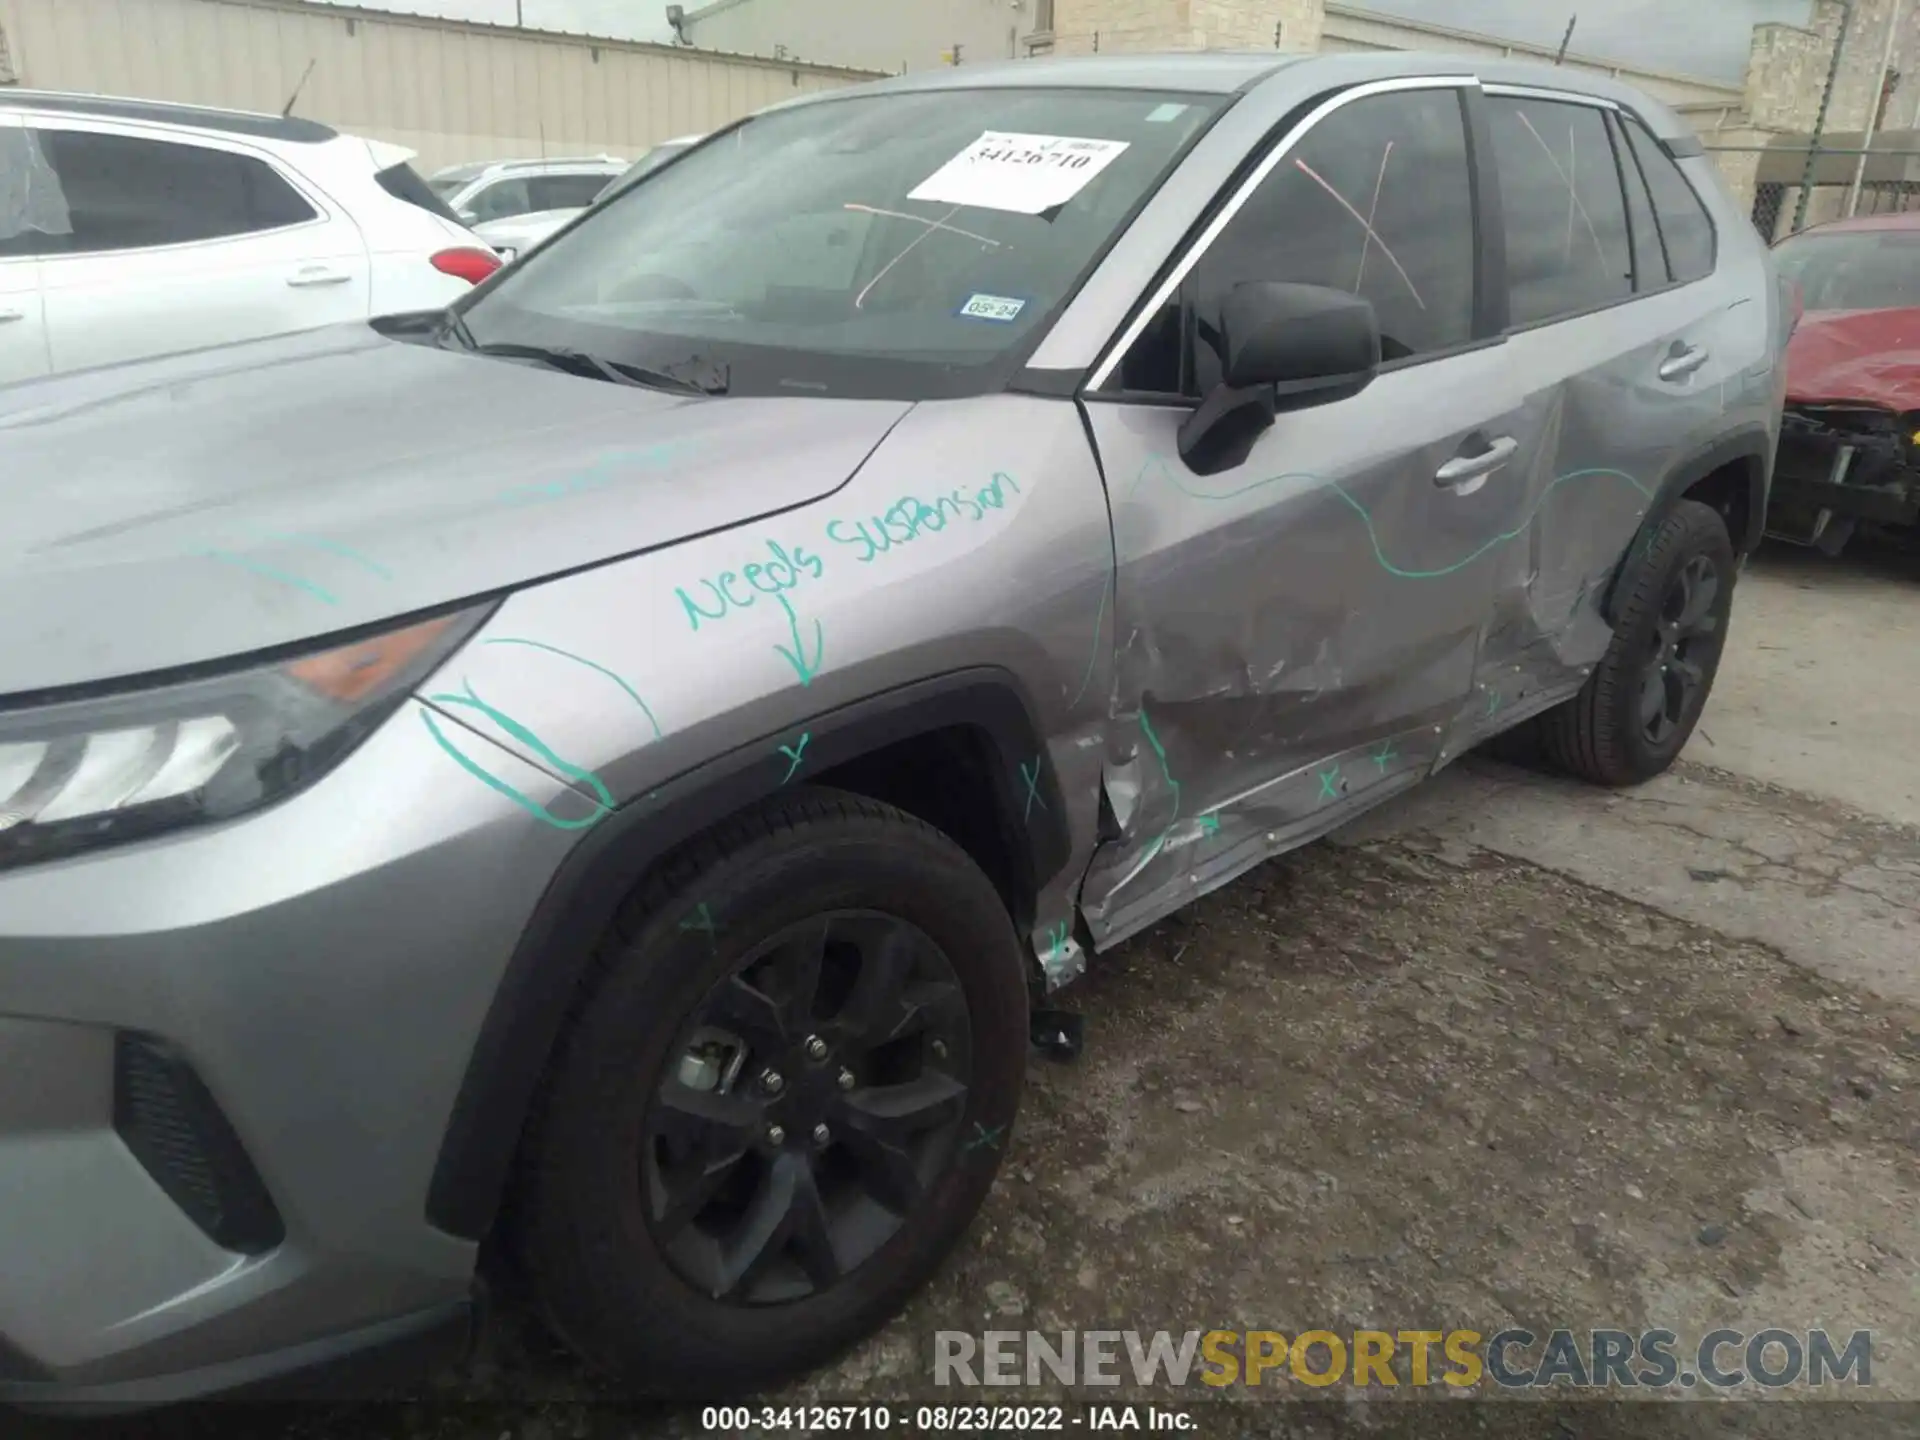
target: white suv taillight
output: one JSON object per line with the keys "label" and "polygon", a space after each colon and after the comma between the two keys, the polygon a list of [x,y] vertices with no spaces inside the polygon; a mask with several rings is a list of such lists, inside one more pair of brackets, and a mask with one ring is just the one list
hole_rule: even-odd
{"label": "white suv taillight", "polygon": [[434,268],[446,274],[477,284],[486,279],[502,266],[500,258],[491,251],[475,247],[456,247],[433,253],[430,262]]}

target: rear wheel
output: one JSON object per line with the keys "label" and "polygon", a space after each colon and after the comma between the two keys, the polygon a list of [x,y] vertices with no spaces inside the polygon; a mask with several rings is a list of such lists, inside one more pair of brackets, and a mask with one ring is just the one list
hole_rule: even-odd
{"label": "rear wheel", "polygon": [[889,807],[827,791],[790,797],[723,828],[632,899],[610,939],[598,980],[563,1045],[530,1146],[521,1247],[529,1282],[554,1329],[588,1360],[649,1392],[693,1398],[735,1394],[821,1362],[891,1317],[959,1239],[990,1188],[1015,1112],[1027,1045],[1025,962],[1000,896],[963,850],[935,830]]}
{"label": "rear wheel", "polygon": [[1596,783],[1614,786],[1635,784],[1664,772],[1685,746],[1704,708],[1725,646],[1736,567],[1731,541],[1720,515],[1706,504],[1683,499],[1621,576],[1621,603],[1612,643],[1578,695],[1539,718],[1539,738],[1548,757],[1562,768]]}

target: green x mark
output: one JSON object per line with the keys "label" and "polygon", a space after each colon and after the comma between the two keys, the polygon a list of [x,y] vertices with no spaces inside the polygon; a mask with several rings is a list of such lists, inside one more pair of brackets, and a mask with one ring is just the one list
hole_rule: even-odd
{"label": "green x mark", "polygon": [[1341,766],[1336,763],[1328,769],[1317,772],[1320,780],[1320,799],[1336,799],[1340,797],[1340,792],[1336,787],[1341,777]]}
{"label": "green x mark", "polygon": [[1371,757],[1381,773],[1385,772],[1389,762],[1399,758],[1392,739],[1388,739],[1382,743],[1379,749],[1372,753]]}
{"label": "green x mark", "polygon": [[1007,1128],[1004,1124],[990,1130],[979,1122],[975,1122],[972,1135],[963,1145],[963,1154],[982,1148],[997,1150]]}
{"label": "green x mark", "polygon": [[1054,922],[1048,931],[1049,947],[1045,960],[1050,962],[1059,958],[1064,954],[1068,940],[1069,928],[1067,921]]}
{"label": "green x mark", "polygon": [[1485,716],[1490,718],[1498,712],[1503,702],[1503,698],[1498,691],[1489,690],[1485,712]]}

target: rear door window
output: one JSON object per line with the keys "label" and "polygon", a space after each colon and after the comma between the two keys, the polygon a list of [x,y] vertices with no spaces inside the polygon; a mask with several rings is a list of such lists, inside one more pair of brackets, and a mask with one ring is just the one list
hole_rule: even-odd
{"label": "rear door window", "polygon": [[576,208],[583,208],[592,203],[610,178],[604,174],[562,174],[533,177],[528,181],[529,202],[533,211]]}
{"label": "rear door window", "polygon": [[47,127],[36,131],[40,148],[56,176],[72,227],[58,251],[94,253],[206,241],[279,229],[316,219],[315,209],[264,160],[230,151],[134,136]]}
{"label": "rear door window", "polygon": [[1712,272],[1715,262],[1715,232],[1706,208],[1677,164],[1640,121],[1627,116],[1624,125],[1633,152],[1647,180],[1675,281],[1687,282],[1703,278]]}
{"label": "rear door window", "polygon": [[1552,321],[1630,297],[1633,291],[1626,202],[1603,110],[1587,105],[1489,95],[1486,102],[1499,173],[1504,218],[1511,324],[1517,327]]}

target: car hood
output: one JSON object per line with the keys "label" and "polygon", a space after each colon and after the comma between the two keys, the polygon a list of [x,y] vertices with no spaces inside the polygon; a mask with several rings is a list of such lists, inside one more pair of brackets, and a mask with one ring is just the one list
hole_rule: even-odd
{"label": "car hood", "polygon": [[225,659],[492,593],[777,512],[832,493],[854,473],[911,403],[851,400],[684,397],[385,338],[362,323],[0,387],[0,697]]}
{"label": "car hood", "polygon": [[1898,411],[1920,409],[1920,308],[1808,312],[1801,320],[1787,351],[1788,378],[1787,399],[1794,403],[1867,403]]}

